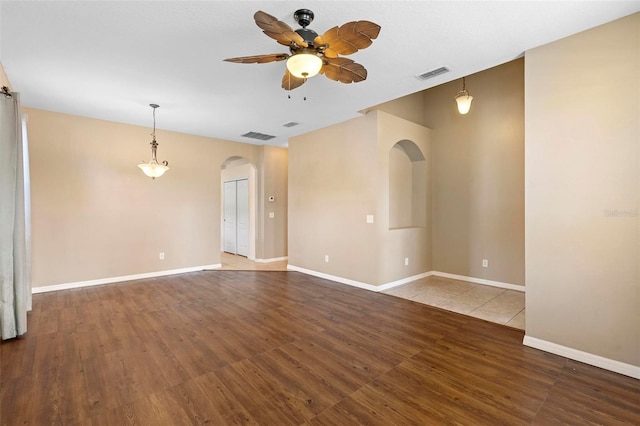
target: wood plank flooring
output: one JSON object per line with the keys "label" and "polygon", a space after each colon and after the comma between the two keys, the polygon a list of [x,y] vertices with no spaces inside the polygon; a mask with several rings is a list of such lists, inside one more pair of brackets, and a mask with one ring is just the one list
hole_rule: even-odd
{"label": "wood plank flooring", "polygon": [[0,425],[187,425],[191,424],[314,425],[559,424],[640,424],[640,381],[522,346],[522,331],[380,293],[374,293],[293,272],[211,271],[34,295],[34,309],[29,315],[29,330],[26,337],[0,344]]}

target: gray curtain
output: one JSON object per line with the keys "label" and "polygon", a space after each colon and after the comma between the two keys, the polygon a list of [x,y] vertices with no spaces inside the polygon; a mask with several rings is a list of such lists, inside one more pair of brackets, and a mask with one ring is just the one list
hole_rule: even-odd
{"label": "gray curtain", "polygon": [[28,153],[22,119],[18,93],[12,93],[11,97],[0,96],[0,329],[2,341],[25,334],[27,330],[27,311],[31,309],[30,254],[30,206],[28,160]]}

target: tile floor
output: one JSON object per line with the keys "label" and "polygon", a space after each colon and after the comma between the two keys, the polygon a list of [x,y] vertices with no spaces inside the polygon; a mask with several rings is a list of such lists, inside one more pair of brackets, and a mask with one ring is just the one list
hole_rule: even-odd
{"label": "tile floor", "polygon": [[245,270],[268,271],[287,271],[287,260],[284,260],[275,262],[263,263],[252,261],[245,257],[224,252],[221,252],[221,260],[222,266],[219,270]]}
{"label": "tile floor", "polygon": [[[383,293],[452,311],[520,329],[524,329],[525,321],[525,293],[441,277],[431,276],[426,278],[411,282],[388,290]],[[287,271],[287,260],[267,263],[259,263],[244,257],[223,252],[221,256],[222,270],[242,270]]]}
{"label": "tile floor", "polygon": [[384,291],[383,293],[407,299],[497,323],[524,330],[525,326],[525,292],[510,290],[441,277],[432,276],[415,281]]}

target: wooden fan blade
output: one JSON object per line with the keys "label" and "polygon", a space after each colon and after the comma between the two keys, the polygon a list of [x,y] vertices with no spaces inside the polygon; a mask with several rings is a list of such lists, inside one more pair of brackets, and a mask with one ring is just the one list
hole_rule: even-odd
{"label": "wooden fan blade", "polygon": [[266,63],[285,60],[290,56],[285,53],[277,53],[275,54],[259,55],[242,57],[230,58],[224,59],[224,61],[236,63]]}
{"label": "wooden fan blade", "polygon": [[285,90],[292,90],[303,85],[306,81],[306,79],[296,77],[291,74],[287,68],[285,74],[282,79],[282,83],[281,87]]}
{"label": "wooden fan blade", "polygon": [[259,11],[254,14],[254,19],[256,23],[263,31],[266,35],[274,39],[279,43],[286,46],[290,46],[294,44],[301,47],[307,47],[308,45],[301,36],[285,23],[270,15],[262,11]]}
{"label": "wooden fan blade", "polygon": [[367,77],[367,70],[361,65],[348,58],[326,58],[326,62],[321,71],[326,77],[333,80],[348,84],[353,82],[358,83],[356,82],[364,81]]}
{"label": "wooden fan blade", "polygon": [[313,40],[313,44],[317,51],[321,52],[324,57],[331,58],[338,58],[338,53],[332,49],[330,47],[328,43],[326,43],[322,36],[318,36]]}
{"label": "wooden fan blade", "polygon": [[330,48],[328,48],[322,51],[324,57],[331,59],[338,58],[338,53],[334,50]]}
{"label": "wooden fan blade", "polygon": [[372,40],[378,37],[381,27],[371,21],[353,21],[345,24],[339,27],[333,27],[323,34],[321,38],[324,43],[329,45],[330,49],[341,55],[348,55],[366,48],[372,44]]}

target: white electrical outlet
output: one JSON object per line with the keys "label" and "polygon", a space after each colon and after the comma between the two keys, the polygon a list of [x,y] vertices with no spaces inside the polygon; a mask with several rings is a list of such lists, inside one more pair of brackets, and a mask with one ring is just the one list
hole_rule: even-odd
{"label": "white electrical outlet", "polygon": [[374,216],[372,215],[366,215],[366,223],[374,223]]}
{"label": "white electrical outlet", "polygon": [[165,258],[165,254],[164,252],[160,252],[159,254],[159,258],[160,260],[164,260]]}
{"label": "white electrical outlet", "polygon": [[487,259],[483,259],[482,262],[482,267],[483,267],[487,268],[488,266],[488,261]]}
{"label": "white electrical outlet", "polygon": [[325,255],[324,258],[325,262],[328,263],[329,261],[329,255]]}
{"label": "white electrical outlet", "polygon": [[273,212],[269,212],[268,216],[270,217],[268,218],[275,218],[275,213]]}
{"label": "white electrical outlet", "polygon": [[404,265],[407,266],[409,265],[409,259],[407,256],[404,260]]}

